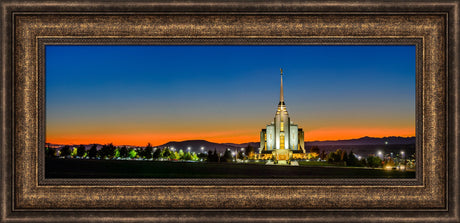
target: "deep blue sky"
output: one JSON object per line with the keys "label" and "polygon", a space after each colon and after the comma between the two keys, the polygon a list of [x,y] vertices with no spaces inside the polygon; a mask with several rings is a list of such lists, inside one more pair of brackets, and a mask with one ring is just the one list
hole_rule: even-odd
{"label": "deep blue sky", "polygon": [[197,137],[217,141],[245,141],[242,137],[257,140],[258,132],[273,119],[279,96],[279,67],[284,69],[285,101],[292,121],[304,128],[307,141],[325,134],[324,130],[331,129],[330,139],[341,138],[337,129],[374,129],[367,134],[371,136],[375,129],[395,129],[395,135],[401,135],[398,130],[411,128],[415,133],[415,46],[409,46],[46,46],[46,84],[47,136],[50,141],[69,141],[76,142],[105,140],[116,142],[115,138],[146,137],[145,142],[168,141],[167,136],[183,140]]}

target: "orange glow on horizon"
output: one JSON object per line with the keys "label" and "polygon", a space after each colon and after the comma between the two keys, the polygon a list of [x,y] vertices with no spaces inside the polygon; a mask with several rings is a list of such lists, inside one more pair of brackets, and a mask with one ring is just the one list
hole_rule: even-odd
{"label": "orange glow on horizon", "polygon": [[[105,144],[112,143],[116,145],[144,146],[150,143],[154,146],[159,146],[171,141],[200,140],[204,140],[217,143],[236,143],[259,142],[258,132],[240,130],[242,131],[203,132],[205,133],[168,133],[120,134],[103,134],[93,135],[77,134],[70,136],[47,136],[47,143],[60,144]],[[415,128],[407,128],[324,128],[307,131],[305,133],[305,141],[343,140],[360,138],[365,136],[374,137],[382,137],[395,136],[408,137],[415,136]]]}
{"label": "orange glow on horizon", "polygon": [[387,137],[394,136],[407,137],[411,137],[415,136],[415,128],[411,127],[405,128],[322,128],[309,131],[305,132],[305,141],[315,141],[338,140],[354,139],[367,136],[372,137]]}
{"label": "orange glow on horizon", "polygon": [[156,133],[134,134],[117,134],[83,135],[61,136],[55,136],[47,137],[47,143],[60,144],[105,144],[112,143],[115,145],[121,145],[144,146],[150,143],[155,146],[158,146],[173,141],[200,140],[206,140],[211,142],[224,143],[237,143],[250,142],[254,141],[258,137],[252,137],[253,133],[245,131],[223,131],[221,132],[193,133],[162,133],[160,134]]}

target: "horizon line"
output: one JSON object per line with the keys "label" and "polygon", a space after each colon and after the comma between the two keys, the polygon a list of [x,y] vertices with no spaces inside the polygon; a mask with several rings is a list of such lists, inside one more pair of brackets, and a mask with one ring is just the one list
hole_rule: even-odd
{"label": "horizon line", "polygon": [[[364,136],[356,138],[339,139],[319,140],[308,141],[304,141],[304,143],[313,142],[320,142],[335,141],[339,141],[352,140],[361,139],[366,137],[371,138],[381,138],[379,139],[386,138],[394,137],[409,138],[417,137],[415,135],[413,136],[398,136],[393,135],[393,136],[376,137],[370,136]],[[45,144],[62,145],[95,145],[93,144],[104,145],[111,144],[115,146],[134,146],[143,147],[151,143],[149,142],[145,145],[138,145],[118,144],[113,144],[112,142],[106,143],[64,143],[66,144],[61,143],[57,143],[45,142]],[[237,143],[229,142],[215,142],[204,139],[189,139],[185,140],[177,141],[172,140],[167,142],[160,145],[151,145],[155,147],[164,145],[168,143],[175,142],[196,141],[206,141],[211,143],[222,144],[240,144],[253,143],[257,143],[256,141],[250,142]]]}

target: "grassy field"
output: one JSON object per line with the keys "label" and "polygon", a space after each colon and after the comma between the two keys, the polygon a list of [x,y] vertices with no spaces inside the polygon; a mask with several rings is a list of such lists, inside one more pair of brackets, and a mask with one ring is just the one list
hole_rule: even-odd
{"label": "grassy field", "polygon": [[304,166],[334,166],[336,165],[327,162],[311,161],[298,161],[299,165]]}
{"label": "grassy field", "polygon": [[390,170],[359,168],[353,168],[326,166],[281,166],[254,164],[214,163],[188,162],[148,161],[114,160],[89,160],[67,159],[46,159],[45,166],[45,177],[48,178],[415,178],[415,172],[411,171],[404,172],[395,170]]}

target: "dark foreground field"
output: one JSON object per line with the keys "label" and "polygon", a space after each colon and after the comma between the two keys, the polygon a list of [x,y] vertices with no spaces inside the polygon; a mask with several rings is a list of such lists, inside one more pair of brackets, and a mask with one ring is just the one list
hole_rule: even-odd
{"label": "dark foreground field", "polygon": [[370,169],[362,168],[325,167],[309,166],[273,166],[257,164],[208,163],[145,161],[117,160],[88,160],[66,159],[47,159],[45,166],[45,177],[48,178],[415,178],[415,172],[411,171],[404,172],[395,170]]}

